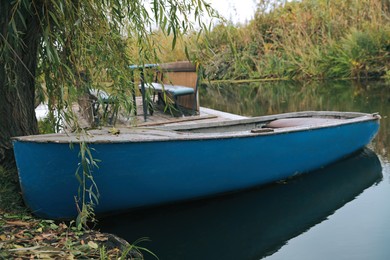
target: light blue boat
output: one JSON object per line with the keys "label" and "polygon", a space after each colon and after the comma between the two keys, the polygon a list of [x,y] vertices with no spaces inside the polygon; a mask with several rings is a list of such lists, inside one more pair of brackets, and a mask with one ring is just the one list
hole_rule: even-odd
{"label": "light blue boat", "polygon": [[[86,140],[90,147],[94,158],[99,159],[98,168],[93,168],[93,175],[100,192],[99,204],[94,208],[97,214],[109,214],[126,210],[206,197],[249,188],[281,180],[317,169],[343,158],[366,146],[375,136],[379,128],[380,115],[374,114],[343,112],[313,112],[309,111],[210,123],[200,123],[192,125],[170,126],[169,125],[151,128],[134,128],[120,129],[120,135],[113,135],[104,130],[94,130]],[[14,138],[14,149],[24,200],[33,213],[41,217],[55,219],[73,219],[77,214],[75,199],[78,193],[79,182],[74,175],[80,161],[79,154],[80,137],[70,134],[50,134]]]}

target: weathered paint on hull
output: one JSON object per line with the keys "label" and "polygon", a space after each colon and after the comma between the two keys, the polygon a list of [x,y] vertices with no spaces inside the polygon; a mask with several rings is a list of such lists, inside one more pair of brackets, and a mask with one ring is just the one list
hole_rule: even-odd
{"label": "weathered paint on hull", "polygon": [[[102,143],[90,144],[95,158],[101,160],[99,167],[94,169],[94,177],[101,195],[96,210],[96,214],[101,214],[154,205],[197,198],[242,189],[273,182],[322,167],[346,156],[360,149],[369,143],[378,131],[379,121],[366,121],[357,123],[272,135],[257,135],[250,137],[197,140],[182,140],[158,142],[118,143]],[[65,143],[39,143],[14,140],[14,147],[23,195],[26,203],[36,215],[47,218],[59,219],[74,218],[77,214],[75,199],[79,184],[74,175],[79,162],[79,147],[76,143],[72,149]]]}

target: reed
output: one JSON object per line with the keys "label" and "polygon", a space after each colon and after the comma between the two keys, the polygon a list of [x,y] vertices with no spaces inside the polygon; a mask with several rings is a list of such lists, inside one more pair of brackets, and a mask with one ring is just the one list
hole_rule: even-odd
{"label": "reed", "polygon": [[[203,61],[208,76],[214,80],[232,80],[278,78],[300,79],[321,78],[358,78],[381,77],[389,74],[390,66],[390,18],[389,5],[386,1],[376,0],[320,0],[314,1],[304,0],[302,1],[274,1],[272,5],[263,0],[259,3],[255,18],[246,25],[221,24],[213,28],[193,52]],[[207,46],[212,50],[207,52]]]}

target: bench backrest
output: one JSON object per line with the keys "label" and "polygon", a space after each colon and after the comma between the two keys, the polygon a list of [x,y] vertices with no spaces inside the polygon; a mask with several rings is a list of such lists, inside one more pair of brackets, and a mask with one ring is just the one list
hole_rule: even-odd
{"label": "bench backrest", "polygon": [[195,93],[190,95],[182,96],[178,97],[177,103],[181,106],[188,109],[195,109],[199,111],[198,85],[198,76],[197,69],[195,65],[188,61],[178,61],[180,62],[165,63],[159,65],[159,71],[157,72],[156,79],[157,82],[161,82],[165,84],[179,85],[193,88]]}

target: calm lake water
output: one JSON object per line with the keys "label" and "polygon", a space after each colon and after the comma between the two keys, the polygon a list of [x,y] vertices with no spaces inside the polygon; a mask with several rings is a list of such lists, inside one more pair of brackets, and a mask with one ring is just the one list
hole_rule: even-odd
{"label": "calm lake water", "polygon": [[[361,151],[344,160],[309,174],[300,176],[291,180],[221,197],[176,205],[172,205],[129,213],[101,220],[100,227],[102,231],[114,233],[132,243],[141,237],[148,237],[150,241],[139,244],[154,252],[161,260],[168,259],[305,259],[390,259],[390,121],[390,82],[376,82],[354,83],[342,81],[301,84],[289,82],[277,83],[257,83],[234,85],[225,85],[202,87],[200,94],[201,105],[224,111],[247,116],[253,116],[307,110],[324,110],[378,112],[382,115],[381,128],[378,135],[368,148]],[[146,253],[146,259],[155,259]]]}

